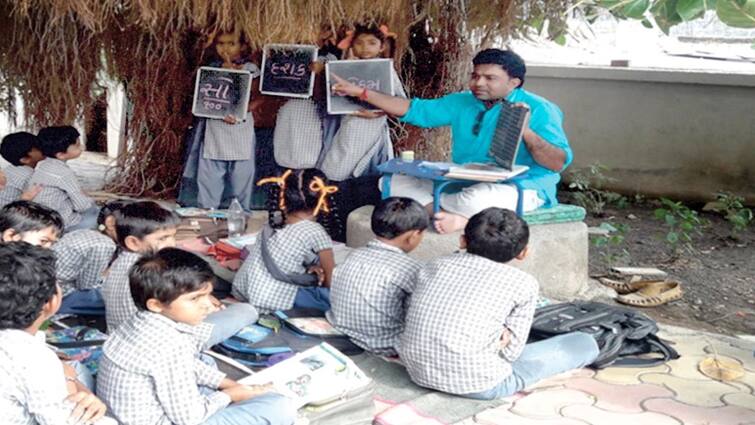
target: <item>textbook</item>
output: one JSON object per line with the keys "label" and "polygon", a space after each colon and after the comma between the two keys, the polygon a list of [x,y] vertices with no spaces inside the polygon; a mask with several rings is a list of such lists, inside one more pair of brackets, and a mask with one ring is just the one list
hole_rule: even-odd
{"label": "textbook", "polygon": [[371,386],[373,381],[349,358],[327,343],[323,343],[311,348],[270,367],[240,380],[239,383],[246,385],[261,385],[272,383],[274,391],[291,399],[293,404],[298,408],[306,405],[315,406],[322,406],[346,398]]}
{"label": "textbook", "polygon": [[444,177],[450,178],[490,182],[494,182],[509,179],[528,170],[527,166],[516,165],[510,170],[489,164],[477,163],[467,163],[469,164],[451,166]]}

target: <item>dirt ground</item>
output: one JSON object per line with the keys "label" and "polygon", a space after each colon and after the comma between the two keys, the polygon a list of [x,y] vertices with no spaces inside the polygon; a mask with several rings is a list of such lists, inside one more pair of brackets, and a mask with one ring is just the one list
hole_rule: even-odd
{"label": "dirt ground", "polygon": [[599,226],[603,223],[626,225],[623,242],[596,246],[594,236],[590,236],[590,274],[595,275],[605,273],[613,266],[657,267],[667,272],[669,277],[682,283],[684,295],[681,300],[657,307],[641,310],[660,322],[726,334],[755,334],[755,225],[751,224],[745,231],[732,238],[731,225],[719,215],[700,211],[700,216],[709,220],[711,224],[704,228],[701,235],[693,237],[692,250],[681,250],[675,255],[665,239],[667,231],[666,224],[654,217],[654,210],[659,206],[651,201],[622,208],[608,208],[604,217],[587,217],[588,226]]}

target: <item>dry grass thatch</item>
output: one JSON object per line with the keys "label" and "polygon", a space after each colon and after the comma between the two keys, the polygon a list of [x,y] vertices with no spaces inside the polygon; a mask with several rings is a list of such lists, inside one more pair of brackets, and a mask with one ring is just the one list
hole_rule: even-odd
{"label": "dry grass thatch", "polygon": [[[70,122],[82,115],[95,99],[98,75],[105,75],[124,84],[133,108],[129,116],[129,137],[133,142],[119,161],[120,175],[113,188],[125,194],[159,196],[173,194],[180,174],[182,138],[190,119],[189,106],[194,71],[201,61],[208,42],[217,31],[238,28],[243,30],[255,48],[270,42],[314,42],[323,24],[336,28],[362,21],[373,20],[385,23],[398,34],[399,57],[403,60],[402,70],[410,91],[417,95],[430,96],[458,88],[467,74],[469,54],[481,45],[490,44],[496,37],[516,33],[534,22],[548,18],[558,23],[571,0],[384,0],[31,0],[0,0],[0,108],[13,111],[14,92],[24,101],[24,119],[31,127]],[[427,137],[414,131],[409,140]]]}

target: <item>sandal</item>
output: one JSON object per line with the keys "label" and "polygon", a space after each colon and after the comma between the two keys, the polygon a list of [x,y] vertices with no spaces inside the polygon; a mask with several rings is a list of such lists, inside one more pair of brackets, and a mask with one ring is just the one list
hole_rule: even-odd
{"label": "sandal", "polygon": [[603,285],[613,289],[619,294],[627,294],[635,292],[649,284],[660,283],[664,282],[664,279],[651,278],[645,279],[638,275],[634,275],[625,280],[619,280],[608,277],[599,277],[598,280]]}
{"label": "sandal", "polygon": [[620,295],[615,299],[620,303],[637,307],[653,307],[668,303],[682,298],[683,292],[679,282],[671,281],[659,281],[655,282],[649,282],[632,294]]}

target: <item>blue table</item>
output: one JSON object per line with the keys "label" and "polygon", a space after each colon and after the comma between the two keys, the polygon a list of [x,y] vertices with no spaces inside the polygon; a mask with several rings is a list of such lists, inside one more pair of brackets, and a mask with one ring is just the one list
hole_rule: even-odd
{"label": "blue table", "polygon": [[[433,184],[433,214],[439,212],[440,208],[440,195],[445,188],[453,184],[468,185],[479,183],[478,181],[462,179],[449,178],[445,176],[447,170],[441,167],[423,166],[422,163],[427,164],[426,161],[417,160],[409,162],[397,158],[389,161],[378,166],[378,170],[383,174],[382,183],[382,198],[385,199],[391,196],[391,180],[393,174],[402,174],[424,179],[432,180]],[[523,198],[522,193],[523,189],[520,184],[521,179],[527,174],[523,173],[512,178],[498,181],[495,183],[501,183],[512,184],[516,187],[518,195],[516,211],[517,215],[522,216],[523,212]]]}

